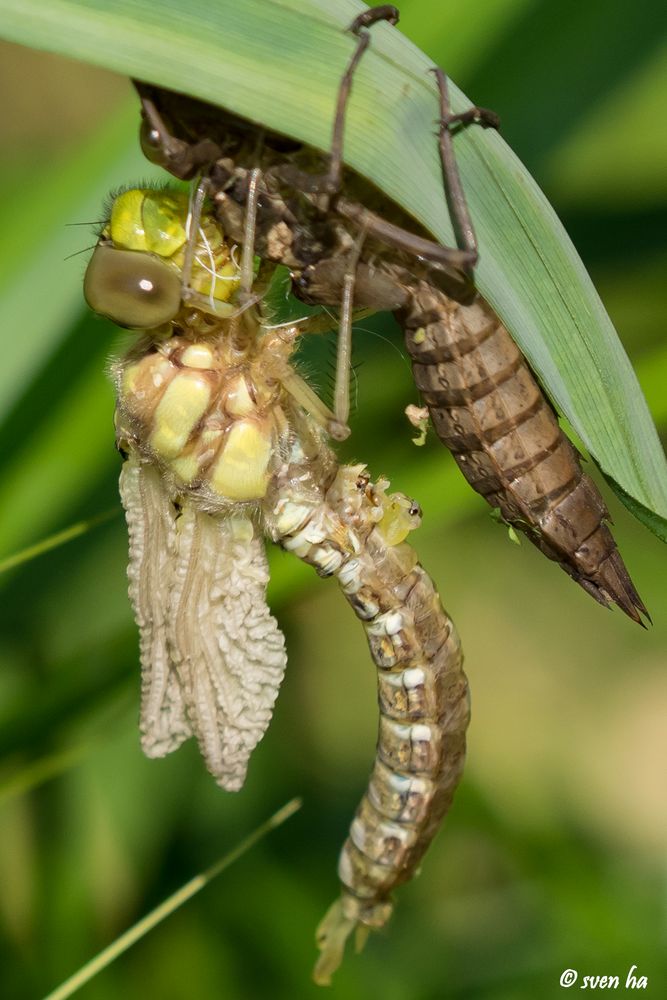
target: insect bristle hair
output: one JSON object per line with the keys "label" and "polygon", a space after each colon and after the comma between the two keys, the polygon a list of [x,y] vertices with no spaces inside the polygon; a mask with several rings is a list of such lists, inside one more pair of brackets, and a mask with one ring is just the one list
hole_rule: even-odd
{"label": "insect bristle hair", "polygon": [[107,193],[103,200],[102,221],[92,224],[97,228],[93,229],[98,240],[110,222],[113,206],[117,198],[127,192],[135,189],[162,192],[182,193],[187,190],[187,186],[174,181],[163,181],[152,178],[128,183],[124,183],[113,188]]}

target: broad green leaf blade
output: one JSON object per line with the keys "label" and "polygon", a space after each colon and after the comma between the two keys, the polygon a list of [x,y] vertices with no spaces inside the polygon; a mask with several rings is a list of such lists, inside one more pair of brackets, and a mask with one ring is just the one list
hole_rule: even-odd
{"label": "broad green leaf blade", "polygon": [[[456,149],[480,243],[481,260],[477,275],[479,289],[502,317],[549,393],[624,501],[633,500],[632,510],[652,528],[662,520],[667,531],[667,464],[647,407],[622,346],[574,248],[538,187],[499,136],[470,128],[456,139]],[[179,0],[61,0],[0,0],[0,31],[8,39],[80,58],[203,98],[325,150],[328,146],[337,84],[354,45],[343,29],[363,6],[355,0],[338,0],[334,8],[327,0],[195,0],[185,8]],[[442,242],[452,244],[453,236],[445,207],[433,125],[438,109],[430,60],[396,30],[381,24],[373,28],[373,40],[356,79],[346,138],[346,161],[433,231]],[[455,110],[468,104],[462,93],[452,88]]]}
{"label": "broad green leaf blade", "polygon": [[659,517],[652,511],[641,505],[632,497],[623,494],[618,485],[612,483],[617,494],[628,509],[652,531],[656,535],[664,542],[667,543],[667,525],[664,519]]}

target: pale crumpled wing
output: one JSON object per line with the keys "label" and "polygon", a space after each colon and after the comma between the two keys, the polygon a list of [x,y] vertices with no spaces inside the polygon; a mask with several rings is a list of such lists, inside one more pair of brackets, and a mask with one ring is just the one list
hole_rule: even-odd
{"label": "pale crumpled wing", "polygon": [[186,505],[178,522],[178,550],[170,599],[168,626],[170,656],[181,685],[188,718],[208,768],[222,787],[234,791],[243,787],[249,756],[267,729],[286,666],[285,640],[265,601],[269,576],[264,544],[247,518],[215,518]]}
{"label": "pale crumpled wing", "polygon": [[174,506],[158,470],[132,453],[122,468],[120,486],[130,534],[129,591],[140,633],[142,676],[141,736],[143,751],[150,757],[164,756],[195,734],[208,768],[223,788],[236,791],[243,786],[250,754],[267,729],[286,666],[284,638],[266,603],[266,589],[269,576],[264,544],[247,518],[216,518],[195,509],[190,503]]}
{"label": "pale crumpled wing", "polygon": [[155,467],[141,462],[136,454],[131,454],[123,464],[120,476],[120,492],[127,519],[129,538],[129,593],[140,632],[140,652],[142,672],[141,723],[141,748],[148,757],[161,757],[178,748],[184,740],[194,734],[187,719],[181,687],[172,665],[168,644],[167,618],[169,613],[169,596],[173,584],[177,542],[176,520],[178,515],[164,488],[162,478]]}

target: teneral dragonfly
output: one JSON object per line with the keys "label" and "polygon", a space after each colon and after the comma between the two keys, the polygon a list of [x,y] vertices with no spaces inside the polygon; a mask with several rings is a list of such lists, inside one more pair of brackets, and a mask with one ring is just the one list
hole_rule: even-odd
{"label": "teneral dragonfly", "polygon": [[[560,428],[556,414],[504,324],[474,288],[472,274],[477,248],[451,146],[450,128],[470,122],[493,123],[490,113],[478,108],[454,116],[449,110],[445,77],[438,71],[441,99],[441,147],[443,170],[464,248],[458,250],[441,247],[362,178],[341,166],[345,106],[355,68],[368,42],[367,26],[377,19],[398,20],[396,8],[386,5],[364,12],[350,27],[359,40],[341,85],[330,159],[294,141],[265,131],[213,106],[143,83],[136,83],[142,102],[142,145],[148,157],[183,179],[202,171],[226,233],[241,239],[250,172],[260,164],[264,173],[257,219],[256,251],[263,259],[287,265],[293,274],[295,294],[307,302],[336,306],[343,303],[344,329],[353,308],[392,310],[403,328],[416,382],[440,439],[450,450],[467,480],[509,524],[521,531],[602,605],[616,604],[637,623],[646,610],[624,564],[608,525],[609,514],[598,488],[582,468],[579,455]],[[339,426],[347,417],[345,391],[335,412]],[[339,365],[340,384],[346,385],[346,374]]]}
{"label": "teneral dragonfly", "polygon": [[341,960],[345,939],[354,931],[359,944],[370,928],[382,927],[392,913],[391,890],[413,876],[449,805],[463,768],[469,707],[459,639],[433,584],[405,539],[421,518],[418,506],[402,494],[389,494],[387,480],[372,481],[364,465],[340,465],[325,436],[330,413],[293,367],[289,358],[308,324],[272,325],[261,303],[268,269],[253,267],[254,200],[252,184],[244,251],[229,243],[209,208],[193,214],[183,193],[134,189],[117,196],[86,273],[85,294],[92,309],[137,332],[135,344],[115,364],[117,445],[124,459],[120,487],[130,535],[130,595],[140,632],[142,675],[141,738],[148,756],[163,756],[194,735],[210,771],[223,789],[241,788],[250,755],[268,725],[286,664],[283,636],[266,603],[267,570],[264,537],[298,556],[324,577],[334,576],[364,628],[378,673],[380,720],[375,766],[338,862],[342,892],[321,923],[315,981],[326,983]]}

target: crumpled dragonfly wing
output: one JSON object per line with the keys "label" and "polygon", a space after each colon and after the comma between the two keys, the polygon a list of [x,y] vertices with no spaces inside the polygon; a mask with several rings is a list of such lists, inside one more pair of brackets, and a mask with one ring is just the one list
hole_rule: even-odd
{"label": "crumpled dragonfly wing", "polygon": [[[176,748],[188,735],[195,735],[208,768],[223,789],[240,790],[245,779],[249,757],[267,729],[286,666],[284,638],[266,603],[266,588],[269,576],[263,540],[257,536],[251,521],[244,517],[215,518],[185,502],[179,510],[170,500],[157,469],[132,457],[125,464],[121,492],[130,528],[130,594],[141,633],[142,677],[142,745],[148,756],[161,756]],[[162,546],[162,552],[150,551],[156,545]]]}
{"label": "crumpled dragonfly wing", "polygon": [[173,666],[169,649],[167,623],[177,547],[176,509],[167,495],[159,472],[154,466],[140,462],[134,453],[123,464],[120,476],[120,492],[127,519],[129,538],[129,593],[140,632],[140,653],[142,669],[141,739],[143,752],[150,757],[162,757],[176,749],[194,733],[187,718],[182,691]]}
{"label": "crumpled dragonfly wing", "polygon": [[246,518],[215,518],[187,505],[178,521],[178,554],[175,565],[175,579],[171,594],[169,627],[170,650],[186,704],[186,710],[208,768],[222,787],[237,791],[245,780],[248,758],[268,727],[286,664],[285,640],[265,601],[269,575],[263,539],[255,534],[252,523]]}

